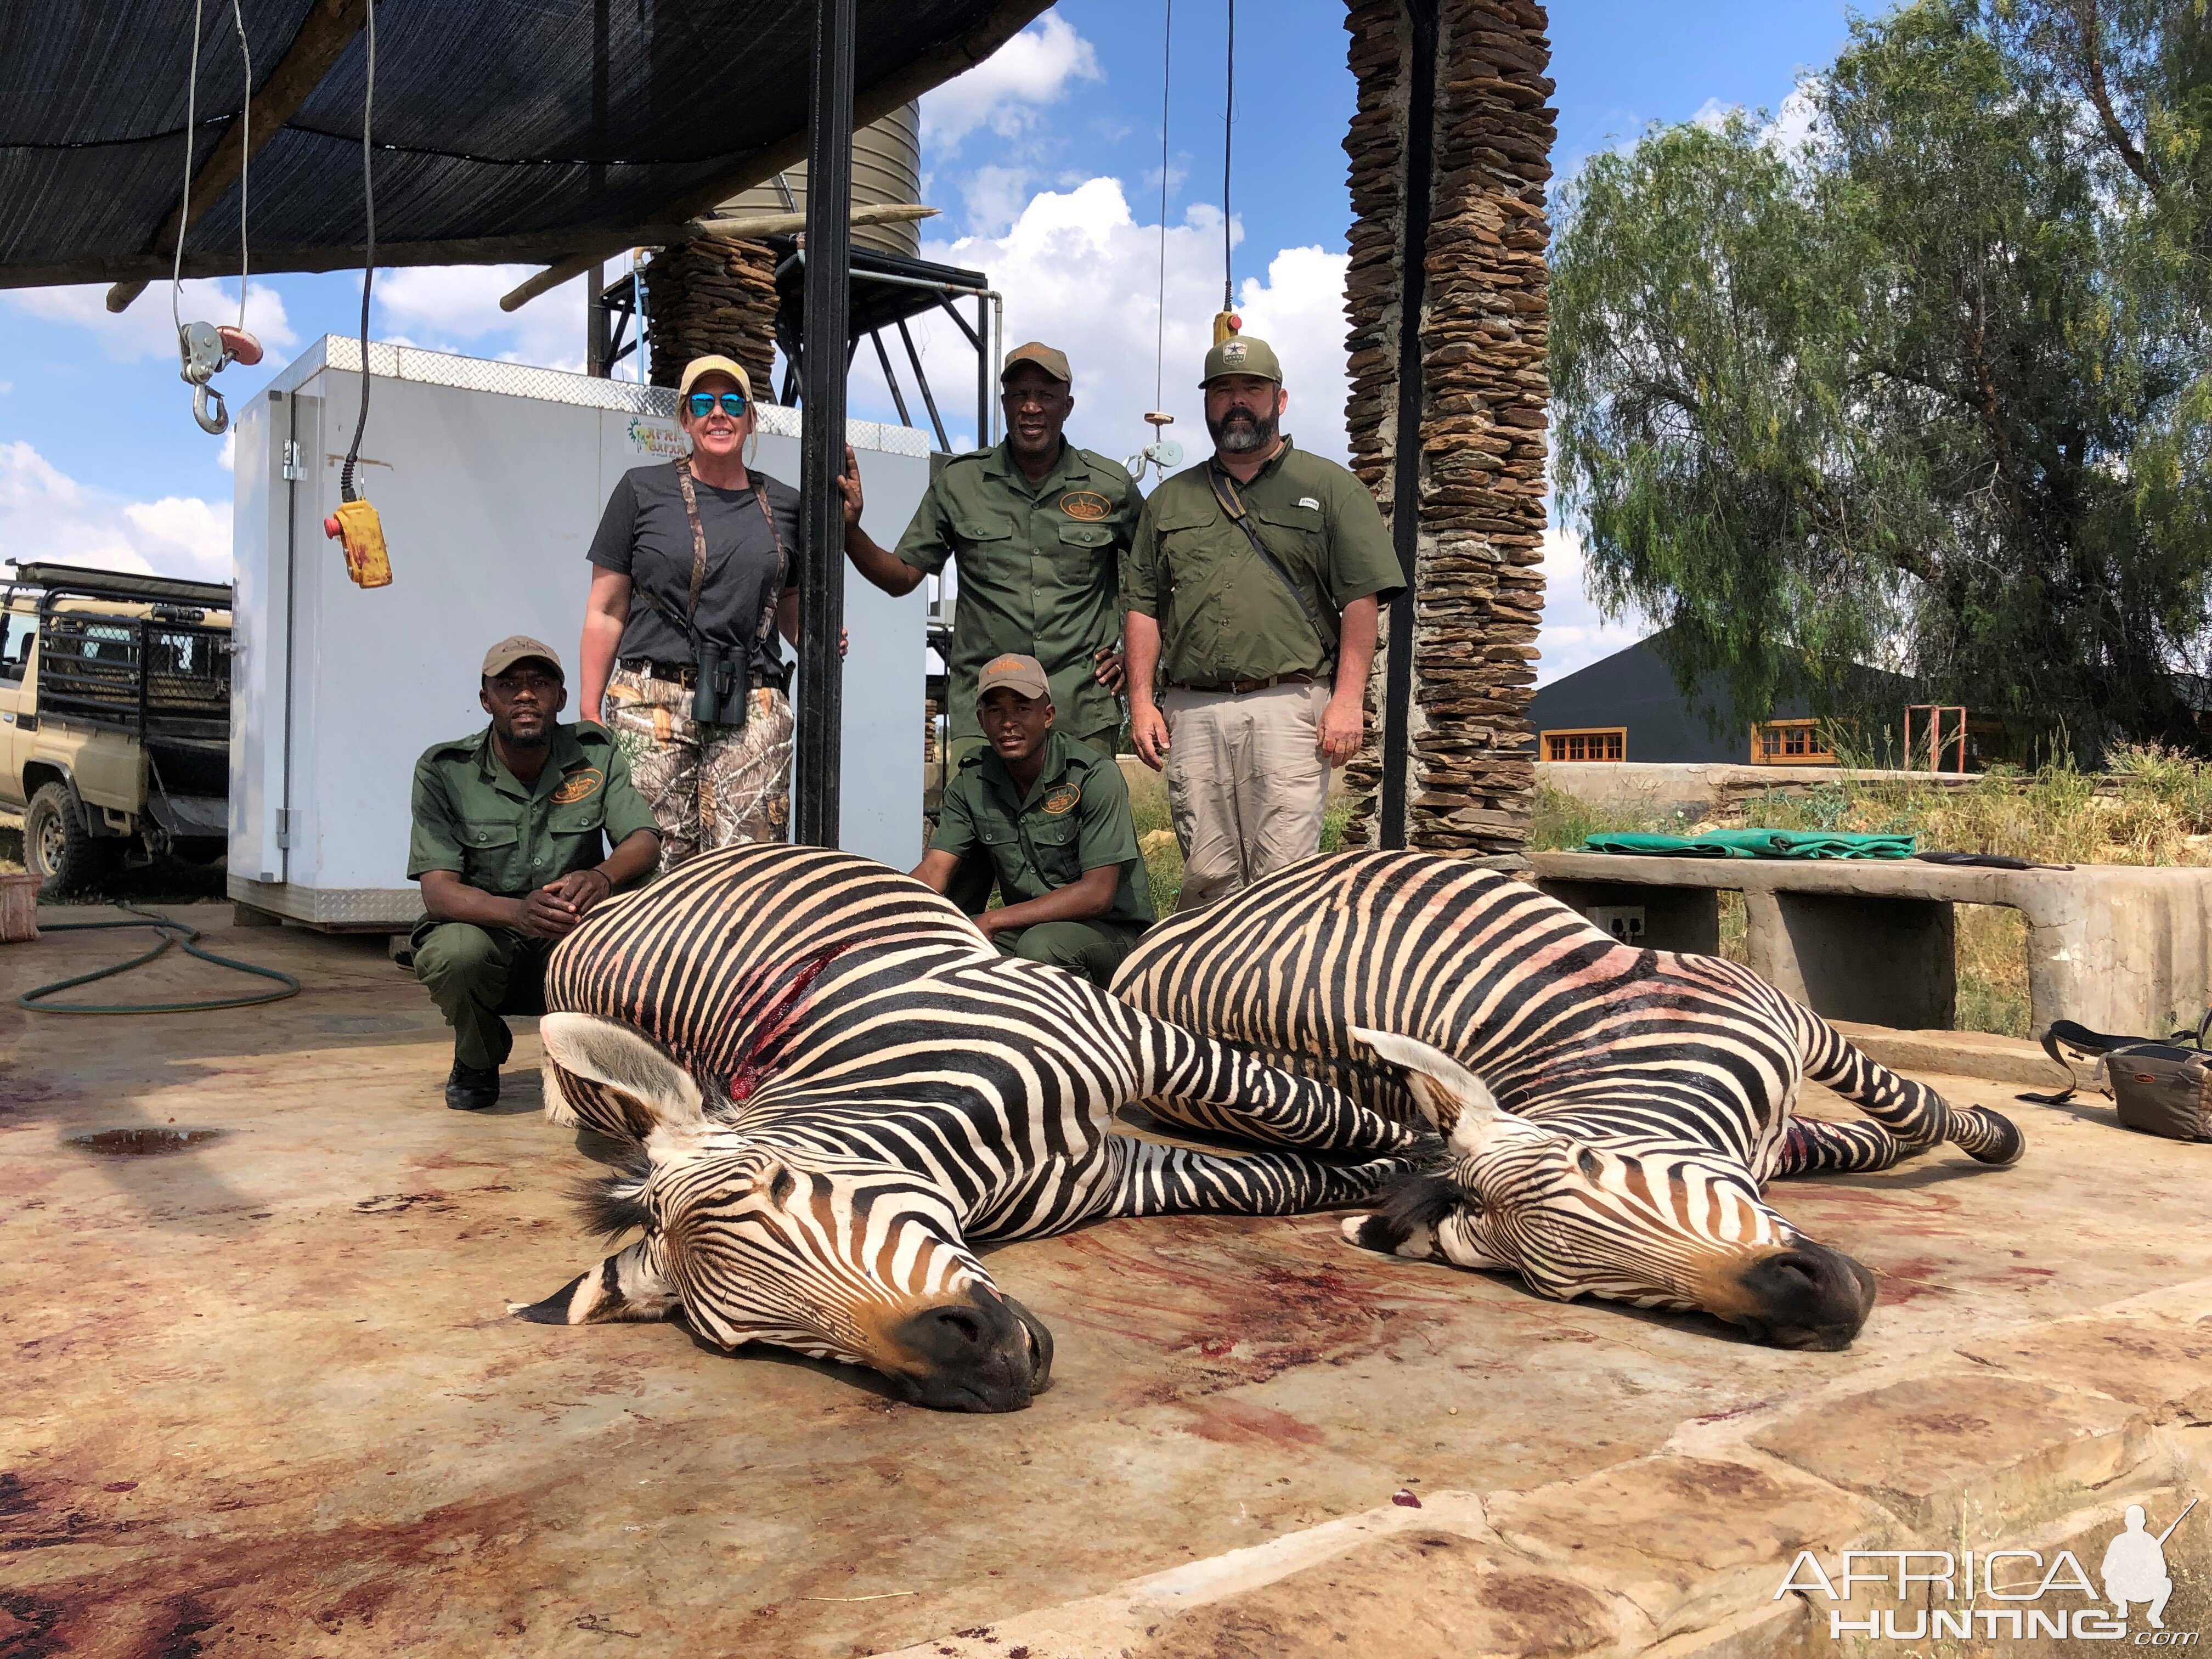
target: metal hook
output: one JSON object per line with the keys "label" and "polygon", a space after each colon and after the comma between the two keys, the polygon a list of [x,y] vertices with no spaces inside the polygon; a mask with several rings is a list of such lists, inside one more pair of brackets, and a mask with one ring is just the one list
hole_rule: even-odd
{"label": "metal hook", "polygon": [[[223,398],[220,392],[206,383],[196,386],[193,407],[194,418],[203,430],[212,435],[220,435],[228,429],[228,421]],[[214,413],[210,415],[207,405],[212,402]]]}

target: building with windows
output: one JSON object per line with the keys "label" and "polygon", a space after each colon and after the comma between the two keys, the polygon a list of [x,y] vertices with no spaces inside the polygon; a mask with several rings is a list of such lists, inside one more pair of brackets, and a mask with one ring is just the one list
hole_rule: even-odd
{"label": "building with windows", "polygon": [[[1790,700],[1767,709],[1751,711],[1737,708],[1722,678],[1706,676],[1685,692],[1655,646],[1662,636],[1656,635],[1537,690],[1529,711],[1540,761],[1682,763],[1816,765],[1837,763],[1830,728],[1801,700]],[[1900,714],[1914,688],[1905,678],[1869,669],[1878,703],[1894,703]]]}

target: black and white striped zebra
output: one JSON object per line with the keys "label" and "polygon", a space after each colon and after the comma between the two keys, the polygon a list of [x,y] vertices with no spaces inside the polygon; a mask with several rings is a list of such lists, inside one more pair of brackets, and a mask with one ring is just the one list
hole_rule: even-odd
{"label": "black and white striped zebra", "polygon": [[[1874,1062],[1816,1016],[1728,961],[1627,947],[1530,885],[1461,861],[1425,854],[1369,852],[1320,858],[1279,872],[1220,906],[1176,918],[1148,935],[1116,975],[1115,993],[1150,1013],[1240,1044],[1273,1063],[1326,1079],[1395,1117],[1427,1117],[1449,1137],[1447,1170],[1409,1177],[1374,1215],[1346,1221],[1346,1237],[1369,1248],[1518,1273],[1538,1292],[1563,1300],[1589,1294],[1647,1307],[1705,1310],[1779,1346],[1847,1346],[1871,1310],[1875,1282],[1862,1264],[1804,1236],[1759,1196],[1772,1176],[1883,1168],[1948,1139],[1984,1164],[2010,1164],[2023,1148],[2015,1126],[1986,1109],[1950,1107],[1935,1092]],[[1860,1104],[1872,1121],[1835,1124],[1792,1115],[1805,1077]]]}
{"label": "black and white striped zebra", "polygon": [[[921,1404],[972,1411],[1017,1409],[1048,1380],[1052,1340],[1041,1322],[996,1288],[970,1243],[1043,1237],[1103,1218],[1198,1211],[1269,1215],[1371,1200],[1431,1139],[1321,1085],[1144,1014],[1061,970],[1000,956],[957,910],[918,883],[862,859],[809,848],[753,847],[696,859],[641,895],[594,914],[552,955],[543,1023],[548,1114],[633,1142],[629,1168],[599,1187],[586,1206],[601,1231],[642,1237],[520,1316],[549,1324],[683,1316],[717,1345],[767,1343],[882,1370]],[[1273,1145],[1244,1157],[1174,1148],[1107,1132],[1116,1108],[1141,1099],[1165,1117]]]}

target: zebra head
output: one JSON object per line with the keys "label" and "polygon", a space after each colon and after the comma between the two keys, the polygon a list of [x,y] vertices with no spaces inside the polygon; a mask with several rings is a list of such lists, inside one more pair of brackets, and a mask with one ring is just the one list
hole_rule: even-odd
{"label": "zebra head", "polygon": [[1538,1294],[1565,1301],[1588,1295],[1644,1307],[1705,1311],[1742,1328],[1758,1340],[1788,1348],[1832,1350],[1849,1346],[1874,1304],[1875,1279],[1862,1264],[1807,1237],[1761,1200],[1757,1184],[1741,1164],[1714,1153],[1613,1145],[1504,1112],[1483,1082],[1436,1048],[1395,1034],[1355,1030],[1353,1036],[1403,1069],[1418,1106],[1448,1138],[1449,1170],[1403,1182],[1379,1212],[1346,1220],[1345,1237],[1363,1247],[1424,1259],[1437,1255],[1459,1266],[1516,1272]]}
{"label": "zebra head", "polygon": [[1053,1339],[1036,1316],[1000,1291],[963,1242],[954,1204],[938,1183],[906,1166],[759,1140],[706,1118],[697,1083],[668,1054],[633,1028],[592,1015],[556,1012],[540,1022],[550,1088],[587,1121],[624,1125],[642,1145],[623,1172],[586,1188],[586,1212],[598,1231],[615,1236],[635,1227],[642,1236],[541,1302],[509,1310],[536,1323],[573,1324],[663,1319],[678,1312],[695,1331],[726,1349],[758,1342],[881,1371],[915,1403],[942,1409],[994,1412],[1023,1408],[1048,1384]]}

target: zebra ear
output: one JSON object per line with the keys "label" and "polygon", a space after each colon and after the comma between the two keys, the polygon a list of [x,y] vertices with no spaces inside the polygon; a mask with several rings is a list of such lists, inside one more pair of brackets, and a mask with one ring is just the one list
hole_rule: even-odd
{"label": "zebra ear", "polygon": [[664,1050],[631,1026],[598,1016],[572,1012],[547,1013],[540,1021],[546,1115],[556,1123],[580,1125],[618,1138],[642,1141],[658,1128],[691,1126],[702,1121],[702,1093],[696,1081]]}
{"label": "zebra ear", "polygon": [[1469,1119],[1467,1127],[1477,1133],[1503,1115],[1488,1085],[1448,1054],[1427,1043],[1399,1034],[1352,1027],[1352,1036],[1374,1049],[1382,1059],[1404,1069],[1417,1107],[1436,1129],[1457,1143],[1468,1138],[1458,1133],[1463,1115]]}
{"label": "zebra ear", "polygon": [[640,1240],[568,1282],[552,1295],[534,1304],[508,1304],[507,1312],[514,1316],[542,1325],[656,1321],[665,1319],[677,1304],[675,1291],[659,1266],[652,1238]]}

